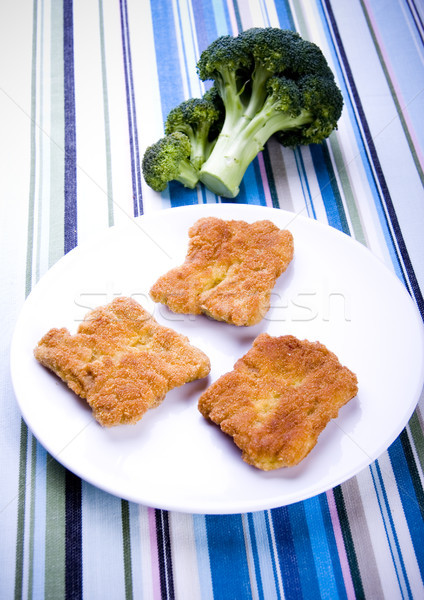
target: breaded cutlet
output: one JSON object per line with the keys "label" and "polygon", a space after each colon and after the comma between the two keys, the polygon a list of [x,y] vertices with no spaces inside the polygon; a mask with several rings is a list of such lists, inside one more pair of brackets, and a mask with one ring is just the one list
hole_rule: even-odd
{"label": "breaded cutlet", "polygon": [[37,360],[56,374],[78,395],[86,400],[92,409],[95,419],[103,426],[137,423],[148,409],[157,406],[163,399],[168,391],[187,382],[207,376],[210,370],[210,361],[202,351],[190,345],[187,338],[171,329],[162,326],[132,298],[120,297],[105,306],[97,308],[87,315],[74,336],[66,328],[52,329],[42,338],[33,352]]}
{"label": "breaded cutlet", "polygon": [[189,230],[189,244],[185,262],[159,278],[149,292],[154,301],[166,304],[174,313],[195,314],[204,313],[214,319],[240,326],[248,326],[259,323],[269,309],[271,293],[278,277],[285,271],[293,257],[293,236],[288,230],[281,230],[270,221],[264,220],[251,223],[231,220],[227,221],[213,217],[206,217],[198,220]]}
{"label": "breaded cutlet", "polygon": [[219,425],[222,431],[233,437],[234,442],[242,451],[242,457],[247,463],[266,471],[295,465],[302,461],[317,443],[318,437],[330,420],[336,417],[340,408],[357,394],[357,377],[346,367],[341,365],[337,357],[319,342],[302,341],[291,335],[276,337],[260,333],[249,351],[237,361],[232,371],[223,375],[200,396],[198,407],[204,417]]}

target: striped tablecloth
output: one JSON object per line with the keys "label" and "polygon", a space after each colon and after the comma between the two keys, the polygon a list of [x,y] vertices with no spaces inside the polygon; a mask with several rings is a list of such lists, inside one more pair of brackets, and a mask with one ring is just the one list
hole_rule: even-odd
{"label": "striped tablecloth", "polygon": [[73,475],[48,455],[23,422],[13,393],[9,371],[9,349],[14,326],[27,295],[42,275],[68,251],[114,224],[126,224],[136,216],[180,205],[222,201],[199,185],[193,192],[174,184],[160,195],[145,186],[140,169],[144,148],[162,135],[164,118],[173,106],[204,91],[194,68],[200,52],[220,34],[235,34],[252,26],[277,26],[296,30],[323,48],[346,101],[338,129],[323,145],[287,150],[272,141],[248,169],[237,202],[270,206],[300,213],[328,224],[356,238],[387,264],[405,285],[423,315],[424,311],[423,194],[424,142],[424,5],[417,0],[24,0],[0,4],[1,291],[0,516],[0,598],[98,599],[163,598],[195,599],[354,598],[381,599],[424,598],[423,400],[400,436],[371,466],[335,489],[296,504],[249,514],[225,515],[191,515],[134,504],[103,492]]}

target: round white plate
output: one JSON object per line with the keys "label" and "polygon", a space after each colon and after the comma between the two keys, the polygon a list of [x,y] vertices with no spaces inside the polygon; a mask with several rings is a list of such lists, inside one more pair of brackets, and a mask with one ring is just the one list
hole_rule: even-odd
{"label": "round white plate", "polygon": [[[14,333],[11,357],[12,377],[16,396],[25,421],[39,441],[62,464],[87,481],[122,498],[159,508],[197,513],[236,513],[272,508],[311,497],[345,481],[376,459],[395,439],[409,420],[419,398],[424,378],[424,340],[422,323],[414,304],[398,279],[363,246],[333,228],[282,210],[247,205],[225,204],[175,208],[143,216],[123,227],[113,227],[91,243],[75,249],[58,262],[37,285],[25,303]],[[276,336],[292,334],[302,339],[319,340],[338,356],[340,361],[358,375],[359,393],[325,429],[313,451],[296,467],[265,473],[243,462],[236,446],[217,426],[206,422],[197,409],[197,399],[210,383],[232,368],[235,361],[250,348],[255,336],[264,331]],[[73,334],[86,313],[120,295],[132,296],[154,315],[157,321],[184,334],[211,358],[211,376],[170,391],[159,407],[149,411],[138,424],[105,429],[96,423],[88,406],[33,358],[33,347],[51,327],[67,327]],[[147,293],[158,276],[185,260],[188,228],[200,217],[211,215],[227,219],[268,220],[293,232],[296,256],[273,290],[271,309],[259,325],[240,328],[199,316],[172,314],[166,307],[154,304]]]}

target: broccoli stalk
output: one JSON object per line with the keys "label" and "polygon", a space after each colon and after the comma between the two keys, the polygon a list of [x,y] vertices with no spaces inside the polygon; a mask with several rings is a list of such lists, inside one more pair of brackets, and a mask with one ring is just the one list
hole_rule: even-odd
{"label": "broccoli stalk", "polygon": [[310,110],[300,108],[300,100],[298,91],[288,79],[276,77],[269,79],[264,89],[273,89],[267,96],[260,110],[254,113],[253,117],[249,118],[245,112],[239,114],[238,121],[233,125],[233,118],[226,121],[215,145],[214,150],[203,165],[199,175],[200,180],[210,189],[219,195],[232,198],[238,194],[240,183],[248,166],[263,148],[270,137],[277,132],[295,130],[313,121],[313,116]]}
{"label": "broccoli stalk", "polygon": [[198,63],[199,76],[203,80],[212,79],[222,99],[225,109],[225,117],[222,129],[211,153],[201,167],[199,178],[206,186],[218,195],[233,198],[239,193],[240,183],[248,166],[263,148],[270,137],[275,134],[283,145],[290,146],[320,142],[327,137],[336,126],[341,113],[343,102],[332,73],[320,49],[291,31],[271,28],[253,28],[234,38],[227,36],[220,37],[203,52]]}

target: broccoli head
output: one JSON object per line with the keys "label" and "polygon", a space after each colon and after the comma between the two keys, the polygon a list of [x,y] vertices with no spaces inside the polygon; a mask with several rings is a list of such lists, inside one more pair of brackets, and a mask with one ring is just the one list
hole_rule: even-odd
{"label": "broccoli head", "polygon": [[210,155],[201,168],[199,178],[210,189],[221,196],[234,197],[238,194],[240,183],[249,164],[263,148],[268,139],[275,134],[282,144],[288,146],[322,142],[335,129],[342,110],[343,100],[326,59],[319,47],[292,31],[275,28],[252,28],[235,37],[223,36],[211,44],[202,54],[197,65],[199,77],[203,80],[212,79],[222,99],[225,109],[225,118],[220,134]]}
{"label": "broccoli head", "polygon": [[196,185],[198,181],[198,172],[189,160],[191,149],[190,140],[186,135],[180,132],[174,132],[160,139],[159,141],[147,148],[143,157],[142,166],[143,175],[147,184],[154,190],[159,192],[165,190],[169,182],[173,180],[178,181],[187,187],[193,189]]}
{"label": "broccoli head", "polygon": [[216,89],[212,88],[210,91],[206,92],[202,98],[192,98],[183,102],[169,112],[165,124],[165,133],[168,134],[179,132],[185,134],[189,139],[191,145],[190,160],[195,168],[199,169],[210,153],[223,122],[224,113],[222,101]]}

